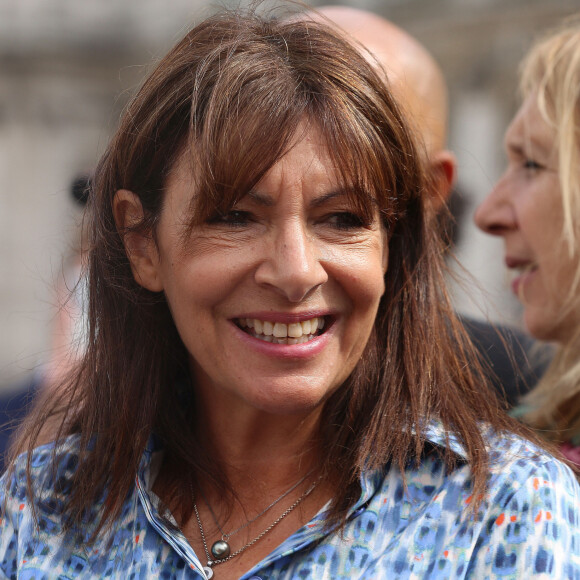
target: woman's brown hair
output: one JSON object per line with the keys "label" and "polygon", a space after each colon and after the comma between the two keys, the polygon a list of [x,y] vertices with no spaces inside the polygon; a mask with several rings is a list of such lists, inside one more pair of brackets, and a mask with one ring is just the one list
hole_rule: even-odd
{"label": "woman's brown hair", "polygon": [[[340,523],[359,496],[360,471],[383,467],[391,461],[403,468],[409,461],[419,461],[426,451],[425,429],[434,418],[464,446],[470,462],[476,495],[485,489],[488,459],[478,421],[482,420],[498,430],[513,429],[476,371],[475,358],[451,309],[443,281],[442,253],[437,231],[424,203],[428,186],[414,139],[382,79],[353,47],[325,25],[304,20],[267,19],[252,13],[223,12],[197,25],[157,65],[127,109],[91,183],[89,217],[89,347],[78,370],[56,396],[52,392],[29,417],[15,452],[31,450],[42,438],[43,424],[57,424],[57,440],[78,433],[79,463],[73,472],[66,512],[70,526],[81,524],[83,515],[107,489],[99,529],[114,522],[131,487],[148,438],[153,432],[162,441],[167,465],[175,466],[169,496],[182,521],[193,512],[190,484],[202,473],[227,490],[227,486],[195,430],[195,405],[179,378],[187,376],[188,356],[176,330],[163,294],[153,294],[136,283],[113,213],[113,198],[120,188],[139,195],[146,219],[135,227],[155,238],[155,227],[163,207],[164,183],[179,154],[190,154],[197,187],[191,210],[191,225],[226,210],[247,193],[291,146],[305,118],[320,130],[347,189],[364,216],[378,205],[389,240],[389,265],[375,326],[362,358],[348,380],[325,402],[319,438],[324,462],[320,469],[335,483],[336,494],[330,508],[329,524]],[[441,451],[449,465],[456,459],[450,451]]]}

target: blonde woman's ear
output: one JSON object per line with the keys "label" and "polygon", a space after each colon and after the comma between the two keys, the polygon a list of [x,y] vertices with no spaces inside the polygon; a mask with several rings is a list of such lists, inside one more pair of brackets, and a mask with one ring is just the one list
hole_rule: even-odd
{"label": "blonde woman's ear", "polygon": [[144,214],[141,202],[138,196],[131,191],[122,189],[116,192],[113,203],[113,210],[117,229],[123,240],[124,244],[136,282],[145,288],[153,292],[159,292],[163,290],[163,286],[159,270],[159,254],[155,243],[150,233],[141,231],[135,227],[143,221]]}

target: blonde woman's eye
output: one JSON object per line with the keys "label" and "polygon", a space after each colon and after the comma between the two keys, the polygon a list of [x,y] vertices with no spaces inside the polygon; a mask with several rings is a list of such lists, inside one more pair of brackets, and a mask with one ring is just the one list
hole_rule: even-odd
{"label": "blonde woman's eye", "polygon": [[534,171],[539,170],[543,168],[544,167],[535,161],[530,159],[528,159],[524,161],[523,166],[525,169]]}

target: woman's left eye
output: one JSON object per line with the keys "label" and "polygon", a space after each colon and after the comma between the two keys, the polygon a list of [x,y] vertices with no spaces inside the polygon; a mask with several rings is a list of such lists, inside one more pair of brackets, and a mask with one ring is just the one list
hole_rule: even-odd
{"label": "woman's left eye", "polygon": [[359,229],[366,226],[362,218],[354,213],[350,212],[337,212],[327,216],[324,221],[337,229],[342,230]]}
{"label": "woman's left eye", "polygon": [[251,220],[252,218],[250,213],[245,211],[237,210],[231,210],[225,213],[220,214],[211,219],[211,223],[218,224],[223,224],[228,225],[234,227],[239,227],[247,225]]}

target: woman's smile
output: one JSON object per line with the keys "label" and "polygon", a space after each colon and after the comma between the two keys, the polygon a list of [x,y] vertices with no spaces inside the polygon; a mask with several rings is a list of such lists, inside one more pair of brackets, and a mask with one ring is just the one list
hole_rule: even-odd
{"label": "woman's smile", "polygon": [[506,266],[513,274],[513,278],[511,284],[512,292],[520,299],[526,295],[526,286],[531,283],[534,279],[539,267],[536,262],[529,260],[512,258],[508,256],[505,260]]}
{"label": "woman's smile", "polygon": [[322,333],[325,326],[325,316],[313,317],[298,321],[288,323],[269,319],[265,320],[258,318],[240,318],[235,322],[243,331],[257,339],[274,344],[291,345],[302,344],[310,341]]}
{"label": "woman's smile", "polygon": [[315,360],[335,337],[334,327],[337,320],[335,315],[299,316],[292,314],[272,313],[265,315],[239,318],[234,320],[233,327],[243,345],[249,350],[266,358],[277,360],[304,361]]}

